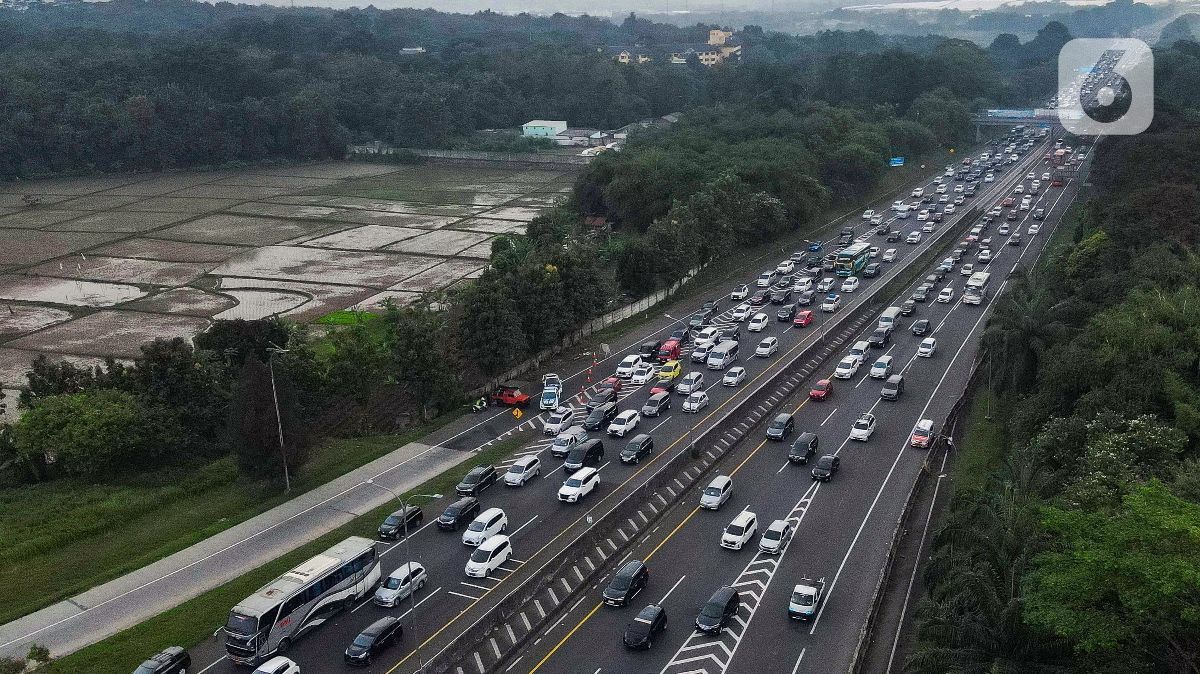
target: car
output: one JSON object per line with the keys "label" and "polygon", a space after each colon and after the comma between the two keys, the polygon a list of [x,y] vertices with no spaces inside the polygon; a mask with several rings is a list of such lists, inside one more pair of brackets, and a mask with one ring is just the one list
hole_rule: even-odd
{"label": "car", "polygon": [[772,269],[772,270],[762,273],[755,283],[758,288],[768,288],[774,284],[777,281],[779,274],[776,270]]}
{"label": "car", "polygon": [[720,332],[719,328],[715,327],[705,327],[697,332],[695,336],[694,343],[694,347],[710,346],[715,345],[718,340]]}
{"label": "car", "polygon": [[788,618],[798,620],[809,620],[815,617],[820,602],[825,588],[824,579],[815,581],[808,578],[800,578],[801,582],[794,586],[788,605]]}
{"label": "car", "polygon": [[988,173],[984,175],[983,182],[990,183],[994,181],[995,177],[994,173]]}
{"label": "car", "polygon": [[622,463],[631,464],[639,464],[642,457],[649,457],[653,452],[654,446],[653,439],[647,434],[641,433],[634,436],[620,453],[619,458]]}
{"label": "car", "polygon": [[862,278],[874,278],[878,276],[881,270],[880,263],[871,262],[865,266],[862,272]]}
{"label": "car", "polygon": [[948,285],[940,291],[936,299],[937,303],[948,303],[952,301],[954,297],[954,289]]}
{"label": "car", "polygon": [[658,391],[646,399],[646,404],[642,404],[642,416],[647,416],[652,417],[661,415],[665,411],[671,408],[671,391]]}
{"label": "car", "polygon": [[917,244],[922,240],[922,236],[921,232],[917,231],[913,231],[906,237],[905,242],[909,244]]}
{"label": "car", "polygon": [[690,394],[685,400],[682,406],[683,412],[696,413],[708,406],[709,400],[707,393],[701,390]]}
{"label": "car", "polygon": [[490,397],[491,404],[496,405],[514,407],[527,407],[531,397],[520,390],[520,386],[514,383],[500,384],[493,392]]}
{"label": "car", "polygon": [[683,395],[687,395],[704,389],[705,380],[703,372],[695,371],[689,373],[682,378],[676,387],[676,393]]}
{"label": "car", "polygon": [[696,330],[710,323],[715,312],[714,310],[705,308],[694,313],[688,320],[688,327],[694,330]]}
{"label": "car", "polygon": [[470,522],[480,512],[480,503],[476,497],[464,497],[447,506],[436,522],[439,529],[457,531],[459,526]]}
{"label": "car", "polygon": [[648,382],[655,372],[655,368],[651,363],[643,362],[634,368],[630,376],[630,383],[634,385],[643,385]]}
{"label": "car", "polygon": [[921,336],[926,334],[930,331],[931,325],[930,320],[926,319],[920,319],[913,322],[911,326],[911,331],[914,336]]}
{"label": "car", "polygon": [[839,379],[851,379],[856,373],[860,364],[860,360],[853,356],[845,356],[836,367],[833,376]]}
{"label": "car", "polygon": [[1015,209],[1011,211],[1006,215],[1006,220],[1011,221],[1015,221],[1019,219],[1019,212]]}
{"label": "car", "polygon": [[992,254],[989,248],[983,248],[980,252],[977,257],[977,261],[981,264],[988,264],[992,259]]}
{"label": "car", "polygon": [[423,511],[419,506],[408,505],[392,513],[379,525],[377,533],[382,540],[396,540],[405,535],[422,522],[423,518]]}
{"label": "car", "polygon": [[1020,232],[1015,232],[1009,239],[1007,243],[1011,246],[1019,246],[1021,243],[1021,236]]}
{"label": "car", "polygon": [[769,318],[766,313],[758,312],[750,319],[746,329],[751,332],[760,332],[765,329],[769,322]]}
{"label": "car", "polygon": [[851,440],[862,441],[868,441],[873,434],[876,424],[875,416],[869,413],[864,413],[854,422],[849,436]]}
{"label": "car", "polygon": [[932,444],[934,438],[933,423],[931,419],[921,419],[916,424],[910,436],[910,447],[927,448]]}
{"label": "car", "polygon": [[648,568],[643,561],[634,559],[625,562],[618,570],[602,593],[602,600],[607,605],[617,607],[625,606],[645,588],[649,578]]}
{"label": "car", "polygon": [[770,302],[773,304],[784,304],[791,296],[793,294],[790,282],[787,287],[773,289],[770,295]]}
{"label": "car", "polygon": [[902,238],[902,234],[899,230],[894,230],[889,232],[885,238],[885,242],[891,243],[898,242]]}
{"label": "car", "polygon": [[948,259],[940,263],[936,269],[938,273],[943,275],[952,271],[954,266],[954,262]]}
{"label": "car", "polygon": [[680,356],[683,347],[684,341],[690,337],[691,331],[687,328],[678,328],[672,332],[671,337],[662,343],[654,358],[659,363],[664,363],[673,360],[677,360]]}
{"label": "car", "polygon": [[926,337],[920,344],[918,348],[917,355],[920,357],[932,357],[936,351],[936,339],[931,337]]}
{"label": "car", "polygon": [[809,390],[809,400],[822,401],[827,400],[832,391],[832,382],[828,379],[821,379]]}
{"label": "car", "polygon": [[655,395],[662,393],[669,393],[673,391],[675,387],[675,380],[660,378],[652,385],[651,390],[652,397]]}
{"label": "car", "polygon": [[914,291],[910,297],[911,300],[918,302],[926,302],[930,288],[929,284],[923,284]]}
{"label": "car", "polygon": [[794,282],[792,288],[794,292],[799,293],[811,290],[813,287],[814,283],[812,278],[807,276],[800,276]]}
{"label": "car", "polygon": [[739,366],[735,366],[726,371],[722,378],[721,383],[724,386],[736,387],[739,384],[746,378],[746,371],[744,367]]}
{"label": "car", "polygon": [[749,286],[745,284],[740,284],[734,288],[734,289],[730,294],[730,299],[736,301],[744,300],[749,295]]}
{"label": "car", "polygon": [[564,431],[568,428],[576,423],[578,413],[576,409],[570,406],[560,406],[551,412],[544,423],[543,432],[545,435],[554,436]]}
{"label": "car", "polygon": [[826,454],[819,458],[811,471],[811,475],[814,480],[821,481],[829,481],[837,471],[840,465],[840,461],[839,457],[831,454]]}
{"label": "car", "polygon": [[643,360],[640,354],[633,354],[625,357],[618,365],[616,369],[616,376],[626,380],[631,377],[634,370],[637,366],[642,364]]}
{"label": "car", "polygon": [[696,630],[702,633],[711,635],[720,633],[738,612],[740,605],[740,594],[733,587],[723,586],[715,592],[702,608],[695,620]]}
{"label": "car", "polygon": [[854,292],[860,286],[860,279],[852,276],[844,280],[840,288],[841,292],[846,293]]}
{"label": "car", "polygon": [[969,263],[964,263],[960,269],[960,275],[967,277],[971,276],[974,272],[973,264]]}
{"label": "car", "polygon": [[507,529],[508,520],[502,509],[492,507],[479,514],[468,526],[462,537],[463,544],[474,547],[481,545],[484,541],[494,535],[502,533]]}
{"label": "car", "polygon": [[582,422],[582,426],[585,430],[592,431],[597,431],[606,427],[617,415],[619,411],[616,401],[603,404],[591,410]]}
{"label": "car", "polygon": [[170,646],[157,653],[141,663],[139,667],[135,670],[133,674],[186,674],[187,669],[191,666],[191,655],[181,646]]}
{"label": "car", "polygon": [[891,374],[893,363],[893,357],[889,355],[885,355],[879,357],[870,369],[869,376],[878,379],[883,379]]}
{"label": "car", "polygon": [[997,230],[997,234],[1001,236],[1007,236],[1010,232],[1010,226],[1006,223],[1002,223]]}
{"label": "car", "polygon": [[830,313],[837,311],[841,303],[841,299],[839,295],[830,292],[824,299],[820,307],[823,312]]}
{"label": "car", "polygon": [[917,218],[917,222],[927,222],[930,216],[930,213],[928,209],[923,209],[918,213]]}
{"label": "car", "polygon": [[788,455],[788,459],[789,463],[806,464],[814,456],[818,448],[819,443],[816,434],[809,432],[804,432],[795,440],[789,448]]}
{"label": "car", "polygon": [[965,203],[966,196],[969,195],[965,192],[962,194],[960,194],[955,197],[952,202],[956,206],[961,205]]}
{"label": "car", "polygon": [[871,347],[882,348],[886,346],[891,341],[891,328],[879,327],[870,334],[867,340]]}
{"label": "car", "polygon": [[871,217],[869,221],[871,225],[876,226],[882,225],[884,222],[884,216],[881,214],[876,214]]}
{"label": "car", "polygon": [[300,674],[300,667],[296,662],[282,655],[277,655],[260,664],[251,674]]}
{"label": "car", "polygon": [[868,209],[863,212],[862,217],[863,220],[869,220],[876,215],[874,209]]}
{"label": "car", "polygon": [[897,257],[897,249],[893,248],[885,250],[882,256],[882,261],[888,263],[892,263],[896,261]]}
{"label": "car", "polygon": [[793,273],[795,269],[795,263],[789,259],[780,262],[776,267],[776,271],[784,275]]}
{"label": "car", "polygon": [[1051,180],[1051,173],[1047,172],[1046,172],[1042,174],[1041,179],[1043,181],[1047,181]]}
{"label": "car", "polygon": [[904,385],[904,379],[902,374],[894,374],[888,377],[880,392],[880,397],[885,400],[895,401],[903,393]]}
{"label": "car", "polygon": [[596,390],[590,393],[585,404],[585,411],[590,412],[597,408],[616,401],[618,394],[616,390],[610,387],[603,387]]}
{"label": "car", "polygon": [[760,537],[759,546],[760,551],[769,554],[780,554],[792,538],[794,531],[794,527],[789,521],[780,519],[773,521]]}
{"label": "car", "polygon": [[753,307],[747,303],[739,305],[732,310],[730,314],[730,320],[737,322],[741,322],[749,318],[753,311]]}
{"label": "car", "polygon": [[769,357],[773,355],[778,351],[779,345],[778,339],[772,336],[763,339],[759,344],[755,352],[755,356],[760,357]]}
{"label": "car", "polygon": [[914,198],[921,198],[924,194],[924,188],[916,188],[912,190],[911,195]]}
{"label": "car", "polygon": [[944,214],[947,215],[953,215],[956,211],[956,206],[952,203],[945,205]]}
{"label": "car", "polygon": [[715,478],[703,489],[699,507],[704,509],[717,510],[729,499],[732,493],[733,485],[732,479],[728,476],[720,475]]}
{"label": "car", "polygon": [[558,499],[563,502],[573,503],[578,501],[593,491],[598,484],[600,479],[599,470],[594,467],[583,467],[578,470],[562,483],[558,493]]}
{"label": "car", "polygon": [[673,380],[682,375],[682,364],[677,360],[670,360],[660,365],[657,372],[657,377],[660,381],[664,379]]}
{"label": "car", "polygon": [[518,487],[524,486],[529,480],[540,474],[540,459],[535,455],[531,455],[518,458],[514,463],[510,465],[504,476],[504,481],[507,486]]}
{"label": "car", "polygon": [[666,629],[667,615],[664,609],[660,605],[650,604],[642,609],[627,626],[623,636],[623,645],[629,649],[651,649],[655,637]]}
{"label": "car", "polygon": [[808,310],[802,310],[797,312],[795,316],[792,320],[794,327],[805,327],[811,324],[814,319],[814,315],[812,311]]}
{"label": "car", "polygon": [[826,277],[816,284],[816,292],[828,292],[832,290],[836,283],[835,279],[831,277]]}
{"label": "car", "polygon": [[1011,208],[1016,203],[1015,198],[1011,197],[1007,197],[1002,200],[1000,208]]}
{"label": "car", "polygon": [[630,432],[636,429],[640,422],[640,413],[636,410],[626,410],[619,413],[609,425],[606,431],[608,435],[616,437],[623,437]]}
{"label": "car", "polygon": [[927,223],[919,230],[923,233],[932,233],[934,230],[934,225],[931,223]]}
{"label": "car", "polygon": [[491,465],[482,465],[472,468],[455,488],[456,494],[460,496],[478,496],[481,492],[494,484],[498,476],[495,467]]}
{"label": "car", "polygon": [[785,412],[777,415],[773,420],[766,430],[766,438],[772,440],[785,440],[794,430],[794,417],[790,414]]}
{"label": "car", "polygon": [[916,311],[916,301],[912,299],[908,299],[901,304],[900,313],[903,316],[910,316]]}
{"label": "car", "polygon": [[1034,220],[1041,221],[1045,219],[1045,208],[1040,208],[1033,211],[1032,217]]}
{"label": "car", "polygon": [[1037,235],[1040,231],[1040,225],[1036,222],[1030,224],[1026,233],[1031,236]]}
{"label": "car", "polygon": [[733,520],[724,528],[720,541],[721,547],[734,550],[741,550],[757,533],[757,518],[755,512],[744,510],[737,514]]}
{"label": "car", "polygon": [[748,302],[751,306],[761,306],[767,303],[770,295],[770,289],[762,289],[754,292],[749,299]]}

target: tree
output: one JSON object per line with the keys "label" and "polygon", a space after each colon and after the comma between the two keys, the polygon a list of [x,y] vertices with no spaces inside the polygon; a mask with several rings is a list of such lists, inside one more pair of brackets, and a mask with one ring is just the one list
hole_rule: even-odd
{"label": "tree", "polygon": [[651,294],[657,287],[658,282],[656,271],[657,263],[653,252],[650,248],[642,239],[638,238],[628,243],[621,252],[616,262],[616,274],[621,290],[635,297],[641,297]]}
{"label": "tree", "polygon": [[211,351],[225,360],[231,371],[236,373],[247,358],[253,356],[261,360],[266,360],[272,347],[287,348],[290,335],[289,325],[277,318],[257,320],[247,320],[239,319],[214,321],[208,330],[196,336],[194,340],[197,348]]}
{"label": "tree", "polygon": [[423,418],[428,418],[432,412],[446,410],[460,399],[461,386],[456,369],[447,365],[452,362],[447,352],[447,319],[443,312],[435,312],[423,307],[406,307],[401,309],[390,307],[385,316],[390,328],[385,339],[391,367],[397,381],[421,406]]}
{"label": "tree", "polygon": [[[269,365],[256,358],[251,357],[244,360],[234,391],[228,430],[228,442],[241,470],[254,480],[283,481],[285,461],[287,470],[292,474],[305,463],[307,456],[307,433],[301,418],[290,376],[286,368],[275,363],[275,385],[273,390]],[[279,432],[282,424],[283,446],[281,450]]]}

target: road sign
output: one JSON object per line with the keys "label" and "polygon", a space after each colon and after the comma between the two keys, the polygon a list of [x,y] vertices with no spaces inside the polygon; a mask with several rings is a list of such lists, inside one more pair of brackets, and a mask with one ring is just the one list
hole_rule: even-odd
{"label": "road sign", "polygon": [[521,409],[517,408],[513,408],[512,413],[515,419],[520,420],[524,415]]}
{"label": "road sign", "polygon": [[905,162],[905,157],[893,157],[889,159],[889,167],[897,167],[904,166]]}

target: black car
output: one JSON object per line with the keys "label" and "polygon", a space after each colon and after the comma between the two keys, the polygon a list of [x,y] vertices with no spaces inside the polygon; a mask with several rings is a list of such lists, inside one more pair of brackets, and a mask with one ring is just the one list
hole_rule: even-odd
{"label": "black car", "polygon": [[840,464],[840,458],[834,455],[828,454],[821,457],[817,462],[811,472],[812,478],[819,481],[828,481],[838,469]]}
{"label": "black car", "polygon": [[929,289],[926,285],[921,285],[911,294],[911,299],[917,302],[923,302],[927,301]]}
{"label": "black car", "polygon": [[1009,239],[1007,243],[1011,246],[1019,246],[1021,243],[1021,235],[1019,232],[1015,232]]}
{"label": "black car", "polygon": [[629,623],[623,637],[624,646],[631,649],[651,648],[655,635],[665,630],[667,619],[666,612],[661,606],[650,604],[641,610],[635,618],[633,622]]}
{"label": "black car", "polygon": [[623,463],[631,463],[635,464],[639,463],[641,458],[650,456],[653,453],[654,445],[652,438],[647,434],[638,434],[633,437],[620,454],[620,461]]}
{"label": "black car", "polygon": [[439,517],[436,525],[441,529],[455,531],[462,525],[468,524],[480,513],[480,503],[477,498],[471,496],[460,499],[449,505]]}
{"label": "black car", "polygon": [[395,616],[386,616],[373,623],[357,636],[345,651],[344,660],[348,665],[361,666],[366,666],[370,664],[374,656],[380,653],[385,648],[401,638],[403,630],[400,619]]}
{"label": "black car", "polygon": [[617,393],[614,389],[605,387],[595,391],[589,395],[585,406],[586,410],[591,411],[603,405],[615,402],[617,399]]}
{"label": "black car", "polygon": [[898,231],[891,231],[887,236],[885,240],[890,243],[893,242],[898,242],[901,238],[902,234]]}
{"label": "black car", "polygon": [[792,274],[784,274],[779,279],[774,286],[775,289],[789,288],[793,286],[795,278]]}
{"label": "black car", "polygon": [[585,430],[594,431],[607,426],[617,415],[619,411],[616,402],[607,402],[591,410],[591,411],[585,419],[582,424]]}
{"label": "black car", "polygon": [[707,313],[710,316],[720,312],[718,300],[713,300],[705,302],[702,306],[702,311]]}
{"label": "black car", "polygon": [[792,289],[790,286],[786,288],[775,289],[771,293],[770,298],[771,304],[783,304],[791,297]]}
{"label": "black car", "polygon": [[862,273],[862,278],[873,278],[879,275],[880,267],[880,263],[869,263],[864,269]]}
{"label": "black car", "polygon": [[1031,217],[1035,220],[1042,221],[1045,217],[1045,210],[1039,208],[1033,212]]}
{"label": "black car", "polygon": [[639,349],[639,354],[644,360],[653,361],[657,353],[662,344],[662,342],[658,340],[652,340],[643,343]]}
{"label": "black car", "polygon": [[789,449],[788,456],[788,461],[792,463],[805,464],[815,455],[819,444],[816,433],[806,432],[801,434],[792,444]]}
{"label": "black car", "polygon": [[940,210],[936,212],[931,215],[931,220],[936,223],[941,223],[944,219],[944,214]]}
{"label": "black car", "polygon": [[608,605],[618,607],[627,605],[647,584],[649,576],[648,570],[644,562],[637,560],[630,560],[620,567],[602,594],[604,603]]}
{"label": "black car", "polygon": [[664,411],[670,409],[671,403],[671,394],[669,390],[651,395],[640,411],[643,417],[657,417]]}
{"label": "black car", "polygon": [[604,448],[601,439],[589,439],[577,445],[570,450],[564,460],[563,467],[569,473],[587,466],[600,466],[604,456]]}
{"label": "black car", "polygon": [[777,311],[776,315],[777,321],[791,321],[794,319],[797,312],[797,305],[793,304],[788,304],[783,306]]}
{"label": "black car", "polygon": [[812,305],[816,294],[816,291],[812,289],[801,291],[797,298],[797,305],[806,306]]}
{"label": "black car", "polygon": [[698,631],[708,634],[715,634],[721,631],[737,612],[740,606],[740,595],[733,587],[725,586],[716,591],[702,609],[696,619],[695,624]]}
{"label": "black car", "polygon": [[944,272],[936,271],[928,275],[925,279],[926,283],[932,285],[937,283],[944,279]]}
{"label": "black car", "polygon": [[925,335],[929,332],[930,326],[930,321],[927,319],[921,319],[913,322],[911,328],[912,335],[921,336]]}
{"label": "black car", "polygon": [[418,506],[406,506],[388,516],[378,528],[378,534],[381,539],[397,539],[404,534],[406,530],[410,531],[423,520],[423,510]]}
{"label": "black car", "polygon": [[760,306],[766,303],[770,294],[770,290],[765,289],[758,290],[749,298],[748,303],[752,306]]}
{"label": "black car", "polygon": [[497,473],[494,466],[488,465],[484,466],[478,466],[472,469],[455,488],[456,492],[459,496],[477,496],[485,489],[493,485],[497,479]]}
{"label": "black car", "polygon": [[134,672],[134,674],[184,674],[191,665],[191,658],[186,650],[178,646],[171,646],[156,654],[142,663]]}
{"label": "black car", "polygon": [[688,321],[688,327],[694,330],[696,330],[706,325],[710,322],[714,312],[712,309],[701,309],[701,310],[693,314]]}
{"label": "black car", "polygon": [[670,339],[678,340],[682,344],[688,342],[691,337],[691,329],[685,326],[674,329],[670,335]]}
{"label": "black car", "polygon": [[734,327],[725,328],[719,331],[718,336],[718,343],[725,341],[731,341],[740,342],[740,338],[741,334],[739,330],[735,325]]}
{"label": "black car", "polygon": [[903,316],[908,316],[914,313],[916,308],[916,304],[914,300],[910,299],[902,303],[900,310],[900,314]]}
{"label": "black car", "polygon": [[766,430],[766,438],[774,440],[783,440],[794,431],[794,419],[792,415],[786,412],[778,414]]}
{"label": "black car", "polygon": [[891,336],[891,332],[890,328],[880,327],[874,330],[867,340],[872,347],[878,348],[882,348],[890,343]]}
{"label": "black car", "polygon": [[876,229],[876,234],[881,236],[885,236],[891,231],[889,223],[885,223],[880,225]]}

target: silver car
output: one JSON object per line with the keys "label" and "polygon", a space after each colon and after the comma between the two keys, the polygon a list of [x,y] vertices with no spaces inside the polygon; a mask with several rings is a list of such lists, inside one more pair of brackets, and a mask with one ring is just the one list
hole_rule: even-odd
{"label": "silver car", "polygon": [[385,607],[394,607],[424,586],[428,579],[427,573],[424,567],[416,562],[409,562],[402,565],[395,570],[384,580],[376,591],[372,601],[376,604]]}

